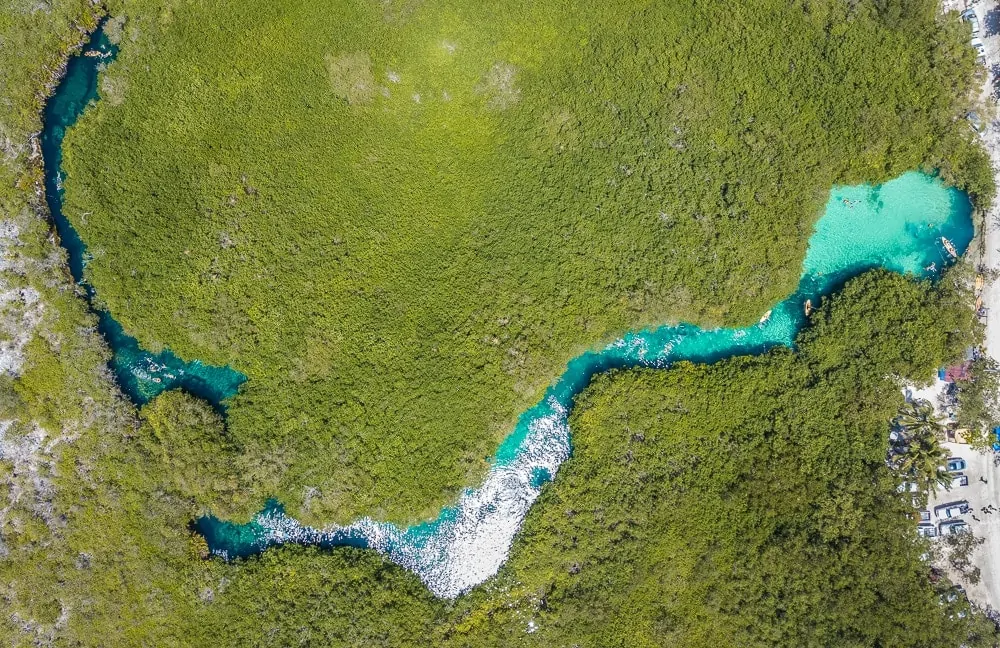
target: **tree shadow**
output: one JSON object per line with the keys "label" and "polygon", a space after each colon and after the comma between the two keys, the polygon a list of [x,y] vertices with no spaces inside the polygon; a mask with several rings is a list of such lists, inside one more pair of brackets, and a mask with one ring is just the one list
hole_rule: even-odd
{"label": "tree shadow", "polygon": [[1000,8],[992,8],[985,15],[983,23],[983,32],[985,36],[991,36],[1000,34]]}

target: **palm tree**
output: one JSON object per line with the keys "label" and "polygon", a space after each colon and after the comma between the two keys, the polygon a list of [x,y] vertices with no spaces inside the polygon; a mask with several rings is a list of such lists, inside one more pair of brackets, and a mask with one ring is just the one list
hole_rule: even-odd
{"label": "palm tree", "polygon": [[901,474],[911,481],[915,482],[921,491],[928,491],[939,486],[949,488],[951,484],[951,474],[941,469],[947,461],[948,455],[947,451],[941,447],[938,437],[926,427],[920,427],[914,435],[908,438],[906,449],[899,462],[898,467]]}
{"label": "palm tree", "polygon": [[932,405],[926,401],[908,402],[900,411],[895,423],[903,438],[905,448],[897,466],[901,474],[907,479],[916,483],[921,491],[928,491],[939,486],[950,489],[951,475],[942,469],[948,459],[948,453],[940,444],[940,438],[944,436],[944,426],[937,417]]}
{"label": "palm tree", "polygon": [[944,426],[937,417],[932,404],[925,400],[909,401],[901,408],[895,420],[896,424],[904,436],[908,438],[926,432],[936,436],[944,436]]}

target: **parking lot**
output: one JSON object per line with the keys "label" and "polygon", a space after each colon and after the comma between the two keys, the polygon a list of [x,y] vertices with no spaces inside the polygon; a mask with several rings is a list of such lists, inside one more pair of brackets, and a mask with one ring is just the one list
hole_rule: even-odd
{"label": "parking lot", "polygon": [[[926,510],[930,520],[920,522],[922,530],[931,524],[939,536],[958,530],[963,522],[976,536],[985,540],[984,544],[975,549],[972,558],[974,564],[980,568],[980,581],[976,584],[969,583],[951,570],[951,577],[964,585],[971,601],[996,608],[1000,598],[1000,574],[995,567],[1000,564],[1000,508],[996,507],[1000,499],[1000,472],[994,464],[994,453],[981,454],[962,443],[944,443],[952,457],[962,459],[965,464],[962,470],[954,471],[952,475],[967,478],[956,482],[950,490],[940,489],[930,496]],[[956,506],[964,502],[968,504],[965,512],[940,508],[948,505]],[[963,480],[968,485],[959,485]]]}
{"label": "parking lot", "polygon": [[[968,486],[955,486],[949,491],[940,490],[932,495],[928,507],[932,522],[939,532],[942,517],[934,517],[934,507],[964,500],[968,503],[968,512],[960,516],[976,537],[984,539],[984,543],[973,551],[972,561],[980,570],[980,581],[973,585],[947,568],[953,580],[964,585],[971,601],[1000,610],[1000,510],[994,507],[1000,507],[1000,470],[994,464],[994,452],[982,454],[961,443],[950,442],[944,444],[951,456],[962,457],[967,464],[962,473],[968,477]],[[978,131],[979,136],[993,163],[996,182],[1000,185],[1000,123],[997,119],[996,101],[1000,96],[1000,10],[997,0],[941,0],[942,11],[973,11],[978,31],[969,43],[982,58],[979,62],[985,67],[978,114],[969,121]],[[1000,318],[994,314],[1000,313],[1000,281],[989,276],[989,270],[1000,270],[1000,201],[994,201],[984,220],[978,264],[987,270],[987,279],[981,297],[986,329],[985,353],[1000,361]]]}

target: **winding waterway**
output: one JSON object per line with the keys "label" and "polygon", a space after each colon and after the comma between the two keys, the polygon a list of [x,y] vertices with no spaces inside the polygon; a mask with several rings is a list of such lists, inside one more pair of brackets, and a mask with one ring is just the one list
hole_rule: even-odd
{"label": "winding waterway", "polygon": [[80,53],[69,59],[65,75],[46,104],[43,114],[43,128],[40,139],[45,173],[44,182],[45,194],[61,244],[67,250],[69,267],[73,279],[82,286],[94,311],[98,315],[99,329],[113,353],[111,368],[123,392],[136,404],[143,404],[163,391],[174,388],[181,388],[202,398],[221,409],[225,400],[236,394],[247,376],[229,367],[216,367],[196,361],[185,362],[169,350],[155,353],[144,350],[107,311],[94,306],[95,290],[85,281],[84,270],[87,259],[86,246],[62,210],[62,143],[66,132],[90,104],[98,100],[98,78],[100,70],[114,59],[118,48],[108,40],[102,28],[98,28]]}
{"label": "winding waterway", "polygon": [[[925,174],[911,172],[878,187],[864,185],[834,188],[810,241],[797,291],[776,306],[757,324],[741,328],[702,329],[689,323],[630,333],[602,350],[575,357],[537,405],[522,414],[513,432],[500,444],[483,485],[465,490],[455,505],[444,508],[436,519],[406,528],[365,518],[346,526],[307,528],[285,514],[278,502],[272,501],[250,523],[238,525],[207,516],[195,521],[213,553],[228,558],[245,557],[286,542],[327,547],[350,546],[374,549],[418,575],[435,595],[452,598],[494,575],[506,559],[513,540],[533,502],[572,452],[568,416],[575,398],[596,374],[617,368],[664,367],[681,360],[709,363],[738,355],[757,355],[777,346],[790,347],[807,320],[804,310],[807,301],[815,306],[848,279],[877,266],[919,277],[933,277],[952,260],[941,242],[945,236],[961,254],[972,239],[971,205],[966,195]],[[115,50],[99,30],[80,56],[71,58],[65,78],[46,107],[43,146],[46,170],[46,194],[75,279],[82,283],[86,247],[61,211],[61,137],[91,101],[97,100],[97,77],[102,61],[113,58]],[[124,390],[140,404],[168,388],[181,387],[218,404],[233,394],[245,377],[232,369],[182,361],[168,351],[156,355],[143,350],[107,312],[98,311],[105,336],[114,353],[113,367]],[[91,300],[94,290],[83,284]]]}

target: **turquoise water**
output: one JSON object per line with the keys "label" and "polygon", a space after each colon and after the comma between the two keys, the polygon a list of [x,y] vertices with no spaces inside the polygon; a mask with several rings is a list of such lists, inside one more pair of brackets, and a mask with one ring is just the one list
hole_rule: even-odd
{"label": "turquoise water", "polygon": [[602,350],[584,353],[571,361],[540,402],[521,416],[516,427],[498,448],[486,479],[480,487],[466,490],[455,505],[444,508],[437,519],[406,528],[365,518],[345,527],[309,528],[286,516],[280,504],[272,500],[250,523],[239,525],[206,516],[195,523],[213,552],[227,558],[250,556],[275,545],[289,542],[327,547],[348,546],[372,548],[419,575],[437,596],[453,597],[491,577],[504,562],[516,532],[543,485],[554,478],[560,464],[571,454],[567,417],[575,398],[596,374],[617,368],[666,367],[679,360],[708,363],[739,355],[757,355],[779,345],[789,347],[808,320],[803,310],[808,299],[817,307],[822,297],[840,288],[846,280],[874,267],[921,277],[933,277],[952,260],[940,240],[946,236],[961,254],[973,237],[970,202],[963,193],[915,171],[878,187],[866,185],[834,188],[811,237],[797,291],[774,307],[762,322],[747,327],[704,329],[686,324],[630,333]]}
{"label": "turquoise water", "polygon": [[[68,253],[68,263],[73,279],[82,286],[92,306],[95,293],[93,287],[84,281],[84,270],[87,259],[86,245],[62,211],[63,200],[62,143],[66,132],[91,103],[98,100],[98,75],[102,67],[114,59],[117,49],[99,28],[79,54],[70,58],[65,75],[44,108],[41,144],[45,173],[45,195],[62,245]],[[106,311],[95,308],[101,331],[113,353],[111,368],[122,390],[134,402],[141,405],[167,389],[182,388],[221,408],[225,400],[236,394],[247,376],[229,367],[214,367],[197,361],[185,362],[168,350],[158,353],[143,350],[136,339],[128,335],[120,324]]]}
{"label": "turquoise water", "polygon": [[[455,505],[444,508],[436,519],[406,528],[365,518],[345,527],[307,528],[286,515],[278,502],[271,500],[252,522],[240,525],[205,516],[194,523],[215,554],[228,558],[248,556],[283,543],[372,548],[418,574],[436,596],[453,597],[493,576],[505,560],[516,532],[544,484],[552,480],[571,451],[568,415],[574,400],[596,374],[612,369],[644,366],[664,368],[679,360],[707,363],[734,356],[760,354],[778,345],[792,346],[796,334],[807,323],[803,305],[810,299],[814,306],[850,278],[876,266],[920,277],[933,277],[950,261],[940,237],[949,238],[960,254],[972,239],[971,205],[964,194],[920,173],[909,173],[881,186],[835,187],[811,238],[797,291],[774,307],[758,324],[741,328],[704,329],[686,324],[631,333],[600,351],[588,352],[572,360],[538,404],[522,414],[513,432],[500,444],[483,485],[464,491]],[[97,97],[97,78],[102,65],[114,58],[116,50],[98,29],[80,56],[71,57],[66,75],[45,108],[42,139],[46,195],[62,244],[68,250],[71,273],[93,301],[94,289],[83,281],[87,247],[62,213],[61,145],[65,132]],[[247,378],[233,369],[182,361],[167,350],[157,355],[143,350],[107,312],[97,310],[101,329],[114,353],[112,367],[124,391],[139,404],[166,389],[181,387],[219,406]]]}

